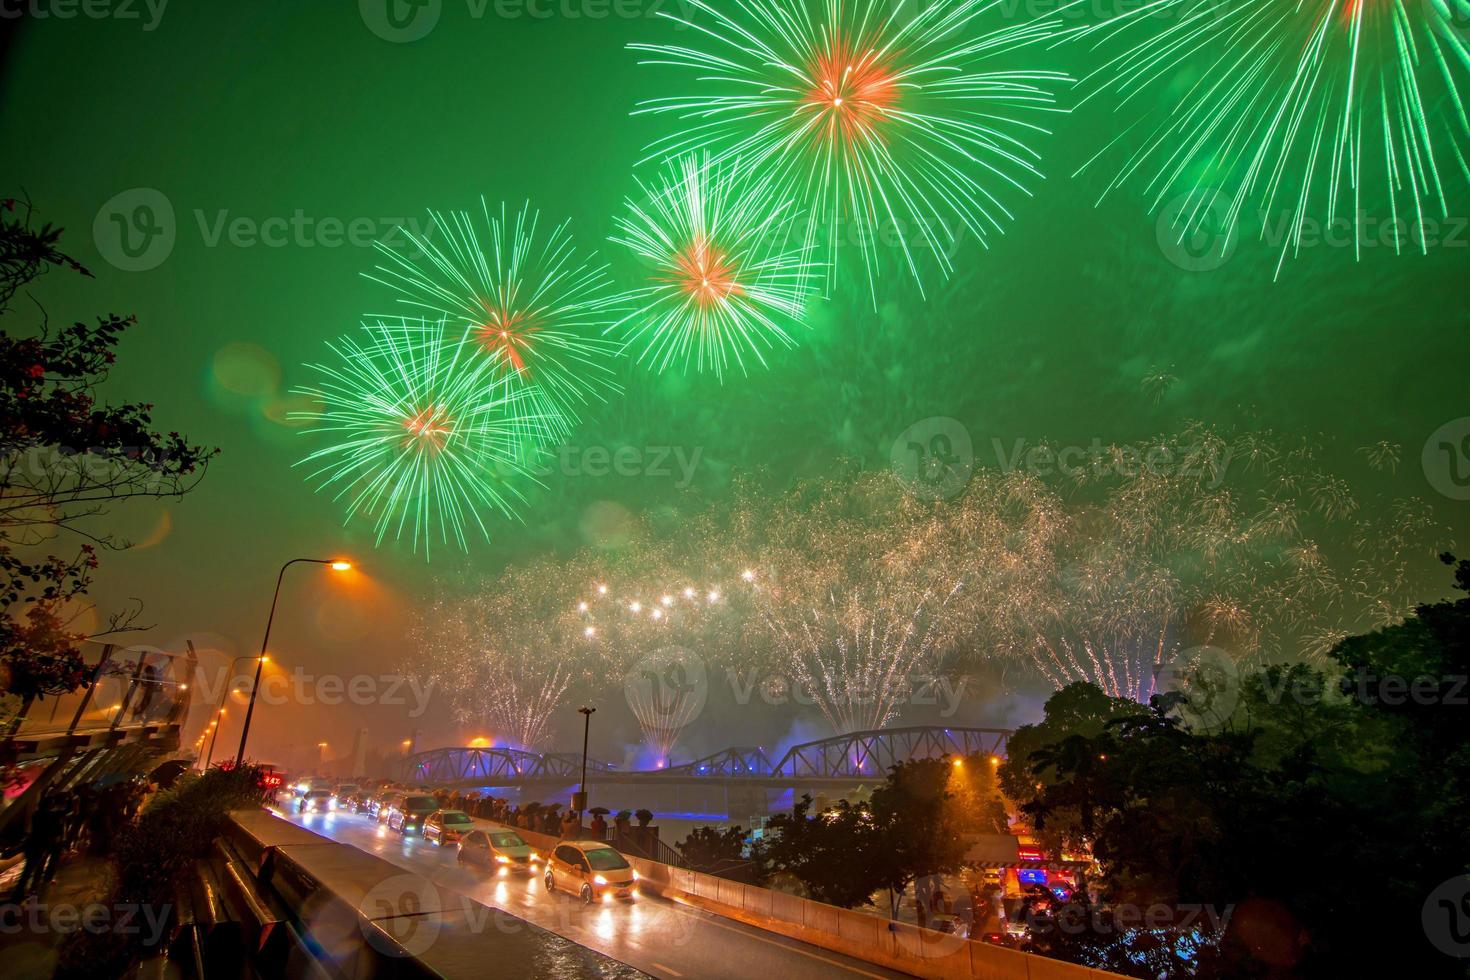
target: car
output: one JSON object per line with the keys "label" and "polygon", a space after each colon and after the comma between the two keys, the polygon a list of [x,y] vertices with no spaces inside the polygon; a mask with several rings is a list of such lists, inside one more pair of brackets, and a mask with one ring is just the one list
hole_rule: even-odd
{"label": "car", "polygon": [[309,790],[299,798],[297,805],[298,813],[317,812],[329,812],[335,809],[335,803],[334,798],[330,790],[323,788],[314,788]]}
{"label": "car", "polygon": [[513,871],[535,875],[541,857],[516,832],[506,829],[494,829],[488,830],[476,828],[461,836],[459,842],[458,863],[462,865],[475,865],[504,874]]}
{"label": "car", "polygon": [[380,797],[375,810],[375,814],[379,823],[387,823],[395,810],[407,796],[403,793],[398,791],[391,791]]}
{"label": "car", "polygon": [[350,809],[352,800],[358,792],[358,788],[357,784],[349,783],[344,783],[337,786],[334,791],[337,807],[340,809]]}
{"label": "car", "polygon": [[409,795],[396,798],[387,822],[390,830],[395,830],[406,836],[416,831],[421,832],[427,818],[440,809],[438,802],[434,797],[425,795]]}
{"label": "car", "polygon": [[970,935],[970,923],[956,915],[948,913],[939,913],[931,916],[927,927],[934,931],[954,935],[960,938],[968,939]]}
{"label": "car", "polygon": [[469,815],[459,810],[446,809],[434,812],[424,821],[422,834],[425,840],[431,840],[441,846],[448,844],[458,844],[462,836],[474,827],[474,821]]}
{"label": "car", "polygon": [[600,841],[564,841],[555,846],[548,861],[544,877],[545,888],[548,894],[563,890],[579,897],[585,905],[612,897],[632,898],[637,896],[639,876],[623,855],[614,848]]}

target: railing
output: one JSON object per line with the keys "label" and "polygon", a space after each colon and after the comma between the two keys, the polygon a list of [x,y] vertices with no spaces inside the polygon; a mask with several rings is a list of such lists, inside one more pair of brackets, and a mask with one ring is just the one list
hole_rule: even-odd
{"label": "railing", "polygon": [[[1110,980],[1119,974],[944,933],[858,911],[828,905],[791,894],[631,855],[627,855],[646,889],[664,896],[697,905],[715,914],[864,961],[924,978],[983,978],[987,980]],[[557,844],[559,838],[525,830],[516,830],[531,846],[546,853]]]}
{"label": "railing", "polygon": [[174,654],[148,647],[120,647],[89,642],[83,645],[83,656],[90,675],[88,683],[72,692],[24,701],[8,695],[0,730],[6,738],[27,739],[102,731],[141,724],[171,725],[182,721],[189,706],[189,682],[194,674],[197,661],[191,649],[187,654]]}

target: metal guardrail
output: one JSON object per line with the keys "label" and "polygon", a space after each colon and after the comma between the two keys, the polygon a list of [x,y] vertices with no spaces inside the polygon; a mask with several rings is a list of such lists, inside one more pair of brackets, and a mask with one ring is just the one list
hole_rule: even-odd
{"label": "metal guardrail", "polygon": [[177,749],[182,725],[187,717],[197,660],[191,645],[186,653],[173,654],[150,647],[89,643],[83,648],[91,678],[74,692],[17,703],[13,697],[0,724],[0,765],[17,769],[27,786],[18,796],[5,801],[0,812],[0,833],[5,833],[19,816],[29,813],[43,792],[53,789],[68,788],[117,774],[145,772],[159,759]]}

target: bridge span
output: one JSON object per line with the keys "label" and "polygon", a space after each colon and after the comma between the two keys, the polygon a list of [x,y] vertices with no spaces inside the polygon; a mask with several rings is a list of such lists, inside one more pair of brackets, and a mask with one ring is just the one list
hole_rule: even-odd
{"label": "bridge span", "polygon": [[[732,747],[687,763],[651,770],[624,770],[606,761],[587,759],[588,783],[667,786],[701,785],[763,789],[819,789],[852,787],[884,779],[891,766],[911,760],[949,756],[1003,755],[1011,730],[994,728],[918,726],[855,732],[793,746],[775,763],[761,747]],[[519,788],[563,783],[580,779],[582,758],[576,753],[536,753],[510,748],[444,747],[415,754],[401,761],[392,774],[399,781],[437,788]]]}

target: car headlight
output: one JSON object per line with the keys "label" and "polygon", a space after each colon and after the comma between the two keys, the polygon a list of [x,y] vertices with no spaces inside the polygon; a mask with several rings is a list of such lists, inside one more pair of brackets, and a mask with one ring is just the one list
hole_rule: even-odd
{"label": "car headlight", "polygon": [[601,874],[594,875],[594,883],[598,885],[607,885],[607,879]]}
{"label": "car headlight", "polygon": [[640,876],[636,869],[632,871],[632,880],[636,882],[640,879]]}
{"label": "car headlight", "polygon": [[495,857],[496,863],[506,864],[510,863],[510,859],[506,856],[497,854]]}
{"label": "car headlight", "polygon": [[540,860],[537,852],[531,851],[528,859],[533,862]]}

